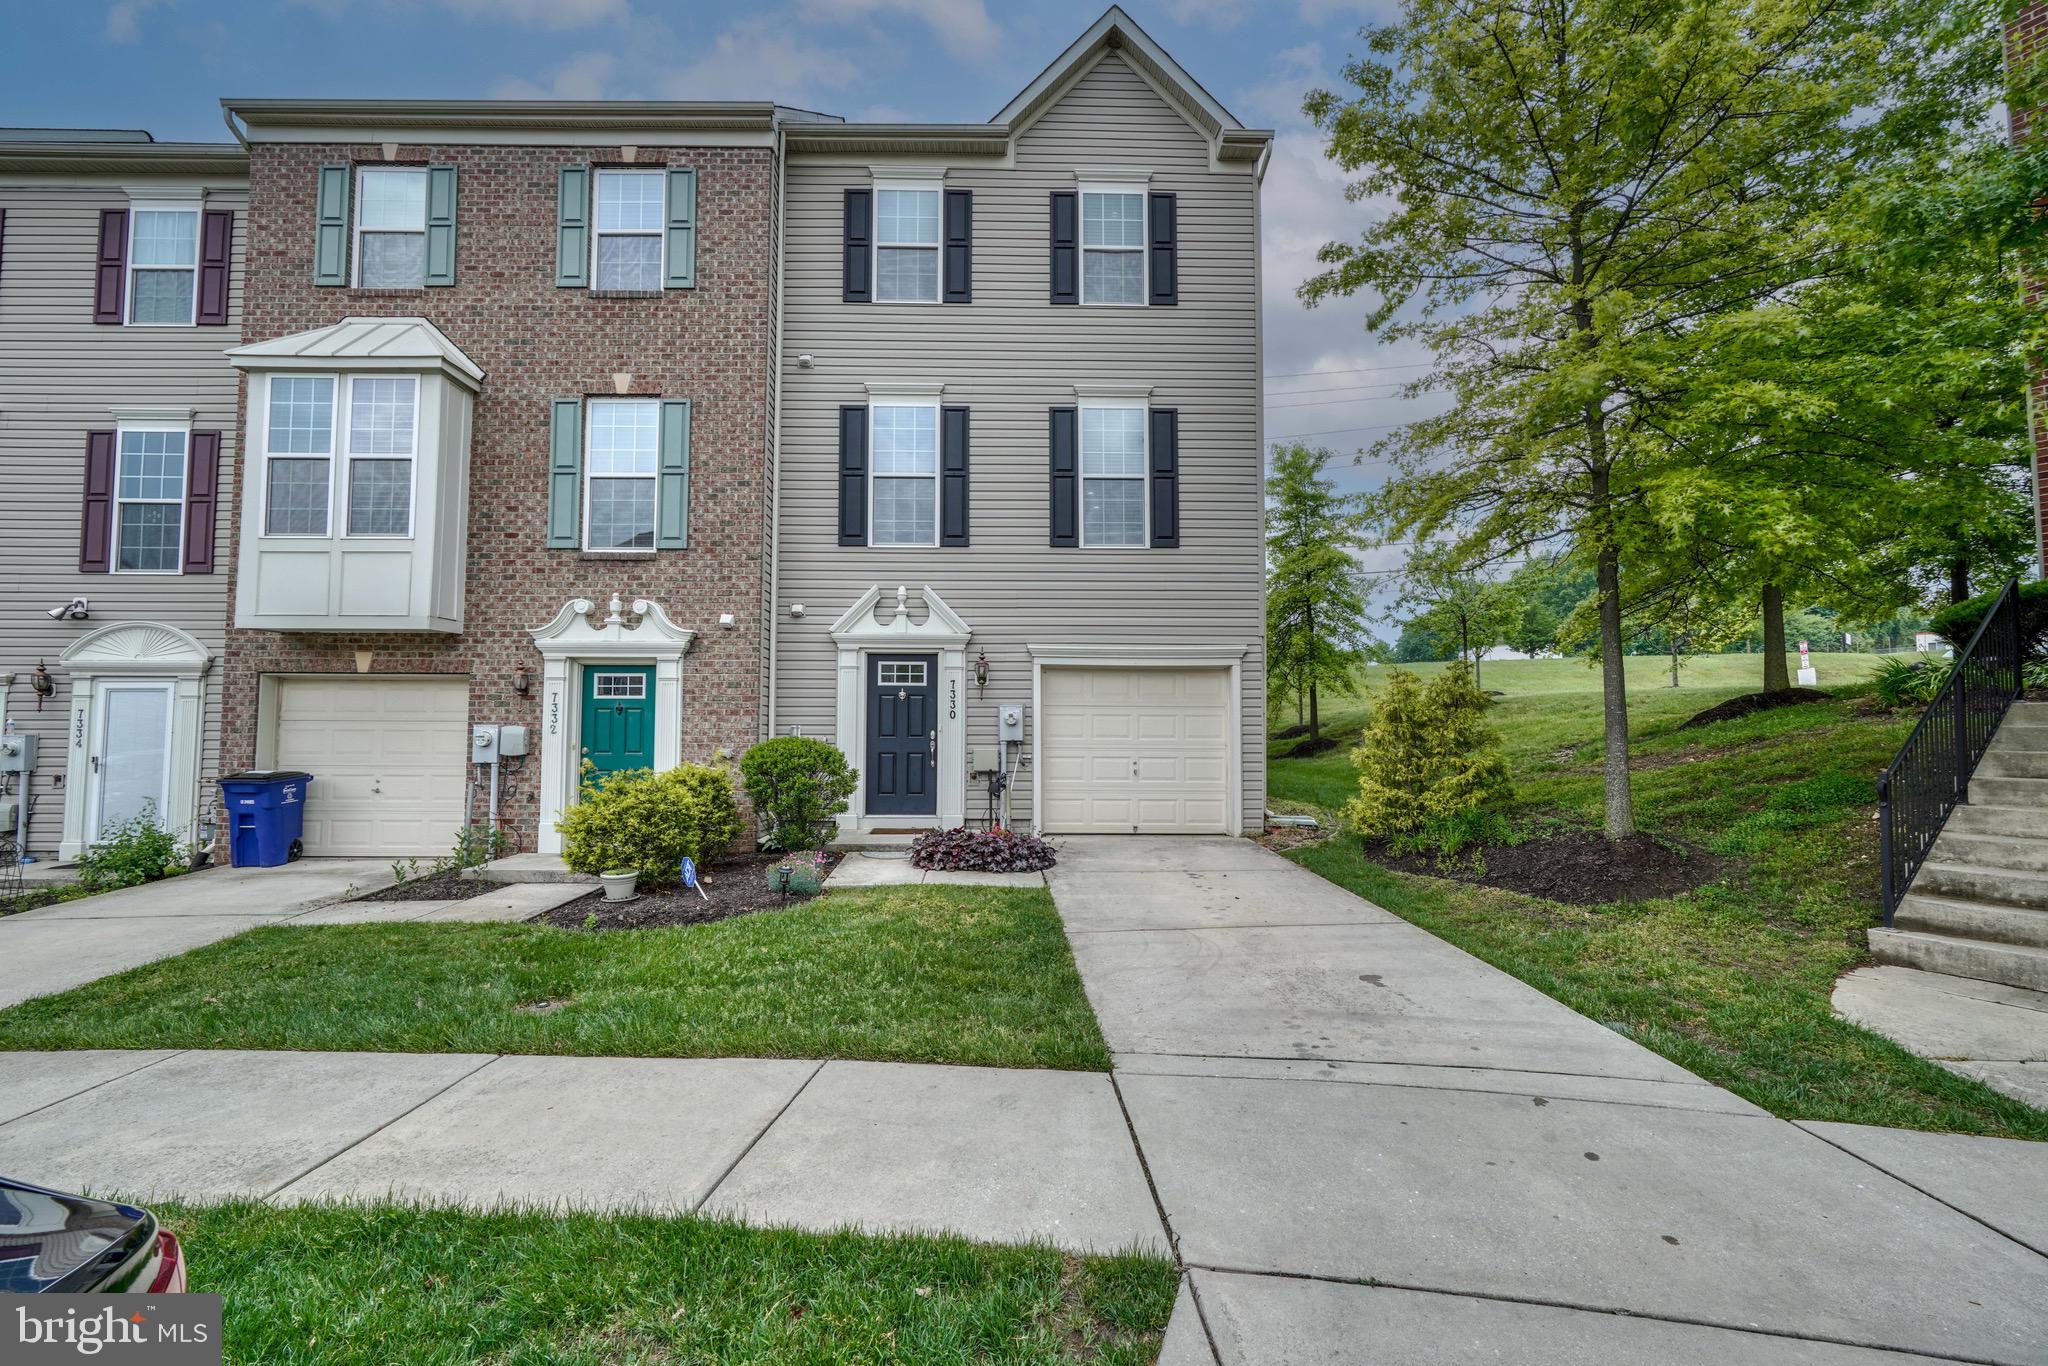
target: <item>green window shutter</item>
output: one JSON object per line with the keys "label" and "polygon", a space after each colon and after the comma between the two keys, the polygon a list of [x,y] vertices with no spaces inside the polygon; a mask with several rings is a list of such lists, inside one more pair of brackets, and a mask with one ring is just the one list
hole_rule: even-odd
{"label": "green window shutter", "polygon": [[558,398],[551,402],[551,415],[547,544],[549,548],[580,548],[581,532],[582,401],[578,398]]}
{"label": "green window shutter", "polygon": [[556,285],[560,287],[587,287],[589,283],[590,231],[589,225],[591,172],[589,166],[563,166],[558,171],[557,241]]}
{"label": "green window shutter", "polygon": [[315,282],[317,286],[347,286],[347,245],[349,233],[349,206],[351,167],[345,164],[323,165],[318,172],[316,223]]}
{"label": "green window shutter", "polygon": [[696,178],[694,170],[671,168],[667,174],[666,213],[666,259],[665,288],[694,288],[696,220]]}
{"label": "green window shutter", "polygon": [[688,522],[691,406],[688,400],[664,400],[661,405],[661,413],[656,545],[658,549],[686,549],[688,545]]}
{"label": "green window shutter", "polygon": [[426,234],[426,270],[424,283],[428,286],[451,286],[455,283],[457,174],[454,166],[431,166],[428,171]]}

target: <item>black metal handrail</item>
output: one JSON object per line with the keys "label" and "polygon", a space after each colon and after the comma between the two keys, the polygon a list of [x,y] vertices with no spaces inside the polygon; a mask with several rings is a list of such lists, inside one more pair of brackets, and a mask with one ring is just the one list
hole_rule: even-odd
{"label": "black metal handrail", "polygon": [[1877,778],[1883,922],[1890,927],[1898,906],[1955,806],[1966,798],[1969,780],[2010,705],[2021,692],[2022,648],[2017,578],[2008,582],[1964,649],[1956,655],[1949,675],[1894,758]]}

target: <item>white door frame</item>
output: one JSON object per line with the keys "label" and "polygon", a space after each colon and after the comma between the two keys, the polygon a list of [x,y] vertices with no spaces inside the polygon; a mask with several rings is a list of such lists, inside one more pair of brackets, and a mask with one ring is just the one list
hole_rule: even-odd
{"label": "white door frame", "polygon": [[[88,759],[87,841],[96,840],[105,822],[104,810],[106,778],[110,765],[105,759],[108,741],[108,712],[114,696],[119,693],[153,693],[163,696],[166,727],[171,726],[176,704],[176,681],[168,678],[122,678],[102,680],[96,687],[89,753],[103,761],[95,763]],[[165,824],[169,805],[174,754],[167,734],[159,780],[152,802],[159,825]]]}
{"label": "white door frame", "polygon": [[1227,833],[1232,836],[1243,835],[1243,783],[1242,664],[1249,647],[1190,645],[1129,646],[1125,645],[1033,645],[1025,647],[1032,660],[1030,739],[1032,758],[1032,830],[1035,835],[1043,831],[1042,776],[1044,769],[1040,746],[1042,731],[1042,673],[1048,667],[1104,668],[1227,669],[1229,673],[1227,709],[1226,768]]}
{"label": "white door frame", "polygon": [[602,620],[593,601],[578,598],[566,602],[550,623],[529,632],[543,658],[543,688],[540,743],[540,810],[536,849],[543,854],[560,854],[563,841],[555,823],[578,796],[580,772],[580,707],[584,667],[632,663],[654,667],[654,770],[663,772],[679,765],[683,658],[695,633],[674,625],[660,605],[644,598],[630,605],[637,620],[628,626],[620,597],[614,593]]}
{"label": "white door frame", "polygon": [[[859,778],[846,810],[837,818],[841,833],[861,833],[876,823],[904,824],[925,818],[897,815],[868,818],[865,809],[865,742],[867,731],[867,660],[870,655],[929,654],[938,659],[937,699],[938,752],[934,760],[937,779],[936,828],[947,829],[965,824],[966,784],[965,714],[964,709],[965,648],[972,635],[971,628],[927,585],[912,595],[904,585],[895,590],[895,611],[884,621],[879,612],[883,589],[872,586],[841,615],[829,632],[837,648],[835,740]],[[908,602],[915,595],[926,609],[922,620],[912,620]]]}
{"label": "white door frame", "polygon": [[103,750],[101,693],[106,687],[132,680],[166,687],[171,693],[165,791],[159,810],[159,825],[183,841],[197,841],[200,814],[212,808],[200,796],[203,735],[202,714],[212,657],[198,640],[176,627],[154,622],[115,622],[97,628],[76,640],[59,657],[71,680],[71,708],[65,740],[64,830],[59,851],[59,862],[75,862],[96,836],[98,784],[93,781],[92,758]]}

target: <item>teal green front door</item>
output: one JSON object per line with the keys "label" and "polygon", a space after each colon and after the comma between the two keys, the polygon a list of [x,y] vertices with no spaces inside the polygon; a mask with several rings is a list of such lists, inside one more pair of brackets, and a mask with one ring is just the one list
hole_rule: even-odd
{"label": "teal green front door", "polygon": [[649,666],[587,666],[584,671],[581,729],[582,754],[597,770],[592,776],[599,782],[614,772],[653,767],[653,668]]}

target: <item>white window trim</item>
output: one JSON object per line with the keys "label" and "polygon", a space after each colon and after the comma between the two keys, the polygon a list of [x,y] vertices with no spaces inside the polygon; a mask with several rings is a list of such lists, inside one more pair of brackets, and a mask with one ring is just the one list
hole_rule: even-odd
{"label": "white window trim", "polygon": [[[925,306],[941,304],[944,297],[945,198],[942,180],[935,177],[926,179],[884,179],[875,181],[873,188],[876,193],[870,270],[874,285],[873,303]],[[937,230],[936,239],[932,244],[883,242],[880,235],[879,194],[885,191],[927,193],[935,196]],[[900,250],[928,250],[934,258],[934,294],[930,299],[881,298],[880,253],[885,246]]]}
{"label": "white window trim", "polygon": [[[258,435],[261,451],[261,487],[258,491],[257,516],[262,540],[333,540],[337,535],[335,509],[335,488],[336,472],[344,457],[347,391],[342,374],[326,372],[294,372],[266,375],[264,382],[264,399]],[[324,456],[329,465],[326,530],[320,533],[300,532],[275,532],[270,529],[268,496],[272,460],[324,458],[311,452],[272,452],[268,445],[275,385],[279,378],[330,379],[334,384],[334,410],[330,435],[330,450]]]}
{"label": "white window trim", "polygon": [[[1079,403],[1076,415],[1076,502],[1075,513],[1078,544],[1082,548],[1134,550],[1149,548],[1151,535],[1149,486],[1150,468],[1150,437],[1149,402],[1142,399],[1084,398]],[[1086,412],[1091,409],[1137,411],[1142,415],[1140,426],[1141,448],[1140,472],[1135,475],[1091,475],[1087,473],[1086,430]],[[1137,542],[1092,543],[1087,539],[1086,486],[1091,479],[1120,482],[1136,482],[1140,485],[1141,535]]]}
{"label": "white window trim", "polygon": [[[663,282],[667,277],[667,234],[665,225],[654,229],[599,229],[599,207],[602,179],[607,176],[624,175],[654,175],[660,182],[661,200],[666,217],[667,191],[667,167],[598,167],[593,170],[590,191],[589,223],[591,240],[588,272],[591,292],[633,293],[654,292],[609,290],[600,284],[599,247],[603,237],[656,237],[659,246],[658,275]],[[663,289],[665,285],[657,284],[656,291]]]}
{"label": "white window trim", "polygon": [[[632,397],[595,397],[584,402],[582,445],[582,522],[581,549],[583,553],[610,555],[655,555],[660,537],[660,498],[659,481],[661,473],[660,443],[661,439],[660,398]],[[593,474],[590,468],[590,432],[595,410],[599,404],[648,404],[654,407],[656,414],[655,469],[647,475]],[[613,479],[646,479],[654,488],[654,543],[645,548],[629,547],[594,547],[590,542],[591,486],[596,478]]]}
{"label": "white window trim", "polygon": [[[376,172],[397,172],[418,174],[424,180],[428,175],[428,167],[409,165],[363,165],[357,167],[352,204],[351,271],[351,288],[367,288],[361,282],[361,269],[363,257],[361,242],[366,230],[362,227],[363,181],[368,174]],[[427,196],[423,195],[419,232],[423,246],[421,280],[416,286],[367,286],[381,291],[425,288],[426,272],[424,249],[427,230]],[[369,229],[370,232],[396,232],[392,229]]]}
{"label": "white window trim", "polygon": [[[1146,256],[1149,249],[1150,198],[1144,173],[1133,172],[1131,180],[1097,180],[1079,182],[1076,207],[1077,283],[1079,303],[1083,306],[1111,308],[1140,308],[1148,306],[1149,289]],[[1137,246],[1091,247],[1086,244],[1086,198],[1090,195],[1138,196],[1140,202],[1140,240]],[[1134,255],[1140,258],[1140,286],[1138,299],[1134,301],[1091,300],[1087,294],[1086,258],[1090,251]]]}
{"label": "white window trim", "polygon": [[[113,495],[110,513],[112,524],[109,530],[110,555],[108,569],[110,573],[149,576],[177,575],[183,573],[183,561],[185,521],[184,510],[190,495],[191,451],[191,431],[189,423],[132,421],[117,423]],[[163,505],[172,501],[163,499],[128,499],[120,496],[122,439],[128,432],[175,431],[184,436],[183,467],[180,472],[181,496],[175,501],[180,511],[176,522],[178,537],[172,568],[159,570],[121,569],[121,508],[124,503]]]}
{"label": "white window trim", "polygon": [[[879,397],[871,393],[868,409],[868,435],[867,544],[870,548],[897,549],[936,548],[939,544],[941,516],[944,422],[937,397]],[[928,409],[933,415],[934,446],[933,468],[929,478],[933,486],[932,538],[927,541],[878,543],[874,534],[875,485],[883,478],[909,481],[927,476],[894,474],[882,476],[876,472],[876,446],[874,432],[874,415],[879,407]]]}
{"label": "white window trim", "polygon": [[[340,486],[345,496],[339,500],[343,523],[337,534],[351,540],[408,540],[413,538],[416,528],[420,422],[422,386],[417,375],[351,374],[347,378],[348,413],[341,412],[341,392],[337,389],[337,444],[345,464]],[[413,385],[413,404],[409,454],[403,457],[393,454],[355,453],[346,449],[344,433],[352,435],[351,415],[354,385],[366,379],[408,379]],[[406,529],[400,533],[355,533],[347,527],[352,495],[353,464],[359,460],[391,460],[400,458],[408,461],[408,495]]]}
{"label": "white window trim", "polygon": [[[124,325],[136,327],[168,327],[195,326],[198,297],[198,275],[203,247],[204,216],[202,203],[183,201],[132,201],[129,208],[124,269]],[[191,293],[192,306],[184,323],[138,322],[134,320],[135,298],[135,275],[138,270],[172,270],[178,267],[154,266],[138,266],[135,259],[135,237],[140,214],[146,212],[183,213],[193,218],[193,261],[190,269],[193,285]]]}

